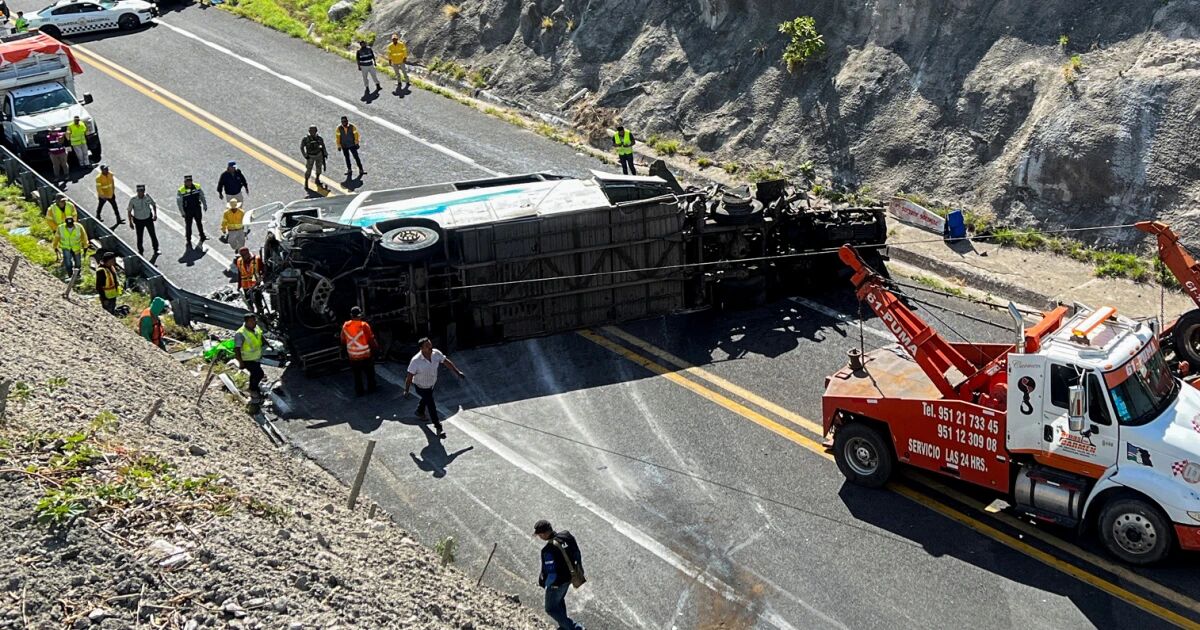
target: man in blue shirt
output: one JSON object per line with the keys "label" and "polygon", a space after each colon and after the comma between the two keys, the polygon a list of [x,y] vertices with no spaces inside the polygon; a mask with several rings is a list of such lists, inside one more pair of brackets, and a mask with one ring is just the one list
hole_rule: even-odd
{"label": "man in blue shirt", "polygon": [[551,524],[545,520],[538,520],[534,528],[534,535],[547,542],[541,553],[541,573],[538,584],[546,589],[545,602],[545,611],[558,625],[559,630],[584,630],[583,626],[572,620],[567,614],[565,597],[574,579],[578,587],[584,582],[581,556],[573,536],[567,531],[555,532]]}

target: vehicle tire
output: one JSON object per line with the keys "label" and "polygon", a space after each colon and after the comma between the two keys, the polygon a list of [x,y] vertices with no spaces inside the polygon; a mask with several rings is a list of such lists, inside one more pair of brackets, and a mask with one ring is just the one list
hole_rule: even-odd
{"label": "vehicle tire", "polygon": [[118,26],[120,30],[128,31],[137,28],[140,24],[140,20],[135,14],[128,14],[121,15],[118,20]]}
{"label": "vehicle tire", "polygon": [[424,225],[409,225],[405,226],[394,227],[383,233],[380,246],[385,250],[384,254],[390,261],[399,262],[415,262],[428,258],[437,251],[441,238],[440,230]]}
{"label": "vehicle tire", "polygon": [[1200,309],[1193,309],[1179,318],[1172,331],[1172,339],[1178,359],[1188,361],[1194,372],[1200,368]]}
{"label": "vehicle tire", "polygon": [[38,28],[39,31],[56,39],[61,39],[62,36],[59,28],[55,26],[51,25],[46,25]]}
{"label": "vehicle tire", "polygon": [[94,163],[100,163],[102,159],[102,145],[97,137],[95,143],[89,142],[89,152],[90,160]]}
{"label": "vehicle tire", "polygon": [[1136,565],[1150,565],[1162,560],[1174,546],[1174,534],[1170,522],[1157,506],[1138,498],[1122,498],[1112,501],[1103,507],[1099,520],[1099,534],[1102,542],[1112,554],[1125,562]]}
{"label": "vehicle tire", "polygon": [[747,195],[743,196],[738,191],[724,194],[713,211],[712,218],[717,224],[726,225],[744,225],[762,222],[763,216],[763,206],[762,202]]}
{"label": "vehicle tire", "polygon": [[873,488],[883,487],[890,478],[894,465],[894,457],[892,447],[880,432],[862,423],[852,422],[839,426],[836,430],[833,447],[835,460],[839,469],[848,480],[858,485]]}

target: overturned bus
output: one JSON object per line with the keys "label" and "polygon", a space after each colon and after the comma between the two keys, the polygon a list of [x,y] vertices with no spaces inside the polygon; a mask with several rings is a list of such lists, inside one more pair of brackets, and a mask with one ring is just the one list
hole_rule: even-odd
{"label": "overturned bus", "polygon": [[771,295],[799,292],[822,275],[821,269],[838,269],[835,249],[844,243],[860,246],[865,259],[878,261],[887,231],[882,207],[822,207],[784,181],[764,182],[750,188],[684,189],[658,164],[654,176],[625,176],[596,172],[588,179],[536,174],[412,187],[296,201],[273,212],[263,253],[265,290],[271,307],[267,323],[307,372],[340,362],[338,333],[352,306],[360,306],[387,351],[392,346],[428,335],[447,348],[479,345],[707,307],[736,308],[760,305]]}

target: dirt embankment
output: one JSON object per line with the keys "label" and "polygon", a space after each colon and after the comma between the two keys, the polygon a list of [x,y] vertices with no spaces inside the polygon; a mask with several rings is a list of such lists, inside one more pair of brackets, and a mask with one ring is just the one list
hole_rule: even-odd
{"label": "dirt embankment", "polygon": [[[903,189],[952,201],[1018,225],[1053,227],[1116,224],[1152,217],[1171,221],[1186,237],[1200,238],[1200,222],[1192,209],[1200,198],[1200,156],[1191,145],[1200,130],[1200,3],[1180,0],[964,0],[959,2],[682,0],[637,3],[584,0],[476,0],[452,3],[460,12],[445,12],[443,2],[380,0],[367,26],[383,34],[405,30],[418,59],[450,58],[475,71],[490,70],[490,89],[549,112],[584,88],[591,102],[616,109],[626,124],[646,137],[653,132],[681,139],[717,161],[779,162],[789,171],[812,159],[820,172],[851,186],[868,185],[877,196]],[[787,42],[777,25],[800,15],[812,15],[828,49],[790,74],[780,59]],[[1127,229],[1092,235],[1096,240],[1127,245],[1141,236]]]}
{"label": "dirt embankment", "polygon": [[[0,424],[0,592],[0,628],[192,628],[221,626],[255,628],[544,628],[535,615],[501,593],[480,587],[452,568],[442,569],[436,556],[383,518],[369,519],[363,504],[353,513],[345,509],[346,489],[311,462],[290,451],[272,448],[247,415],[215,386],[195,405],[200,377],[143,341],[87,298],[62,299],[63,284],[25,263],[18,272],[14,289],[0,282],[0,382],[10,381],[6,413]],[[6,270],[16,250],[0,240],[0,258]],[[158,397],[165,403],[148,425],[142,421]]]}

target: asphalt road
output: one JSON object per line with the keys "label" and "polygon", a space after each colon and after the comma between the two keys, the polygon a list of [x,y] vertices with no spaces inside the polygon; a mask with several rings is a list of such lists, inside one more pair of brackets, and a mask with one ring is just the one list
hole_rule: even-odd
{"label": "asphalt road", "polygon": [[[887,490],[870,491],[847,485],[818,442],[822,380],[844,363],[846,350],[860,344],[856,327],[835,318],[858,310],[846,292],[836,292],[737,313],[698,313],[460,352],[454,358],[470,375],[464,383],[444,375],[438,394],[450,417],[444,443],[415,421],[400,393],[403,365],[381,365],[384,390],[360,402],[349,397],[349,374],[310,380],[289,372],[284,377],[286,417],[278,423],[291,440],[340,478],[349,481],[368,437],[379,441],[365,491],[426,544],[453,535],[459,542],[458,567],[477,576],[494,542],[499,546],[485,581],[538,606],[538,546],[530,536],[533,521],[545,517],[577,534],[584,553],[590,583],[568,599],[579,620],[593,628],[1160,627],[1200,620],[1200,586],[1191,556],[1152,570],[1132,570],[1112,563],[1092,541],[981,509],[992,497],[955,484],[908,477]],[[144,30],[77,41],[85,71],[78,83],[93,95],[107,162],[128,189],[142,182],[175,218],[173,195],[184,174],[194,174],[211,197],[206,248],[187,250],[180,235],[163,222],[161,268],[181,285],[200,292],[220,287],[230,251],[217,241],[216,179],[227,160],[236,159],[251,182],[250,207],[304,196],[297,167],[299,140],[308,124],[318,124],[329,145],[338,116],[348,115],[361,127],[367,176],[349,187],[382,188],[541,170],[580,175],[602,165],[572,150],[439,97],[418,91],[361,102],[361,80],[350,63],[220,11],[189,7]],[[934,308],[928,315],[970,339],[999,339],[1002,329]],[[973,317],[1003,323],[1005,316],[957,301],[944,305]],[[68,191],[80,199],[94,199],[91,173],[80,173]],[[886,335],[872,322],[864,338],[870,348],[884,343]],[[329,161],[340,176],[340,154]]]}

